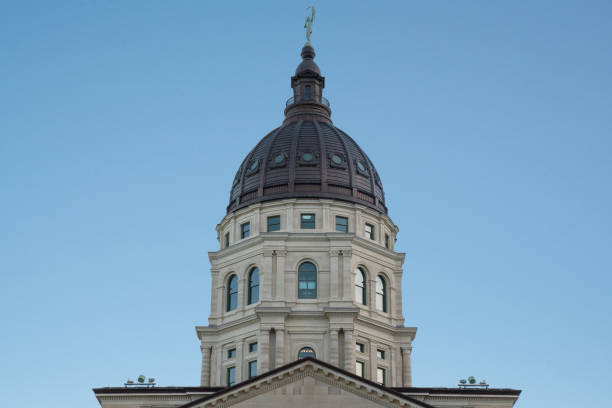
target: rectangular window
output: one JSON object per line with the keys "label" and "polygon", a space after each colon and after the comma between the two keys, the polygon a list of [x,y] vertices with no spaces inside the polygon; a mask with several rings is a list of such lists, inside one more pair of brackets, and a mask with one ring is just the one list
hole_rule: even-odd
{"label": "rectangular window", "polygon": [[348,232],[348,217],[336,216],[336,231],[338,231],[346,233]]}
{"label": "rectangular window", "polygon": [[301,214],[301,228],[304,229],[315,229],[315,214]]}
{"label": "rectangular window", "polygon": [[388,250],[390,247],[389,235],[385,234],[385,246]]}
{"label": "rectangular window", "polygon": [[229,247],[230,243],[230,235],[228,231],[225,235],[224,246],[225,248]]}
{"label": "rectangular window", "polygon": [[257,376],[257,360],[253,360],[255,361],[250,361],[248,364],[248,372],[249,379],[254,377]]}
{"label": "rectangular window", "polygon": [[362,353],[363,353],[365,348],[364,345],[365,344],[360,343],[356,343],[356,351]]}
{"label": "rectangular window", "polygon": [[226,381],[227,379],[227,386],[231,386],[235,384],[235,367],[228,367],[227,370],[226,377],[227,375]]}
{"label": "rectangular window", "polygon": [[279,231],[280,229],[280,216],[272,216],[267,218],[268,226],[268,232]]}
{"label": "rectangular window", "polygon": [[230,359],[235,358],[236,356],[236,349],[234,348],[227,351],[227,358]]}
{"label": "rectangular window", "polygon": [[241,238],[243,239],[249,237],[250,233],[250,223],[246,222],[248,223],[241,224]]}
{"label": "rectangular window", "polygon": [[365,367],[365,366],[364,362],[358,361],[356,363],[356,375],[360,377],[364,377]]}
{"label": "rectangular window", "polygon": [[385,350],[377,349],[377,356],[379,359],[383,359],[384,361],[385,357]]}
{"label": "rectangular window", "polygon": [[379,384],[384,386],[386,383],[386,370],[383,368],[377,368],[377,375],[376,382]]}
{"label": "rectangular window", "polygon": [[258,343],[256,342],[252,343],[250,343],[248,347],[249,352],[256,352],[258,348]]}
{"label": "rectangular window", "polygon": [[374,240],[374,226],[366,223],[365,226],[365,238],[367,238],[373,240]]}

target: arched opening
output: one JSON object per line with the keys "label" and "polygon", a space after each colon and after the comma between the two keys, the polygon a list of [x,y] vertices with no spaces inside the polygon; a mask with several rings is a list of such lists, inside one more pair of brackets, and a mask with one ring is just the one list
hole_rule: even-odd
{"label": "arched opening", "polygon": [[226,310],[229,311],[236,309],[237,305],[238,295],[238,279],[235,274],[230,276],[228,280],[227,289],[227,301]]}
{"label": "arched opening", "polygon": [[305,100],[311,100],[312,96],[311,85],[306,85],[305,88]]}
{"label": "arched opening", "polygon": [[317,296],[317,271],[316,267],[313,263],[309,262],[304,262],[299,266],[298,271],[298,298],[307,299],[315,299]]}
{"label": "arched opening", "polygon": [[257,267],[253,267],[249,272],[248,281],[248,304],[258,303],[259,299],[259,271]]}
{"label": "arched opening", "polygon": [[309,357],[316,358],[316,354],[313,348],[307,346],[300,349],[298,353],[298,359]]}
{"label": "arched opening", "polygon": [[366,283],[365,274],[362,268],[357,268],[355,272],[355,301],[360,304],[367,305],[366,298],[367,300],[366,293]]}
{"label": "arched opening", "polygon": [[387,312],[387,285],[385,280],[382,276],[378,275],[376,279],[376,308],[381,311]]}

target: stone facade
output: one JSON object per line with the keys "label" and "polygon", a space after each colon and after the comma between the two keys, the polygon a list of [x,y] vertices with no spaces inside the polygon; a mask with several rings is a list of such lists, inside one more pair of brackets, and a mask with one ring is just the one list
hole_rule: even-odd
{"label": "stone facade", "polygon": [[[394,252],[393,245],[398,230],[388,216],[357,204],[321,199],[289,199],[256,204],[227,215],[217,227],[221,250],[209,253],[212,277],[211,313],[208,326],[196,328],[202,351],[201,386],[226,386],[228,368],[235,367],[235,382],[248,379],[248,362],[257,360],[257,374],[297,359],[300,348],[309,347],[316,353],[316,358],[355,373],[357,362],[363,363],[365,379],[377,380],[377,368],[384,368],[385,384],[392,386],[411,386],[410,355],[416,328],[403,326],[401,283],[404,254]],[[303,262],[310,262],[316,266],[316,299],[300,299],[298,291],[298,269]],[[255,267],[259,270],[259,301],[248,304],[248,273]],[[237,306],[228,311],[228,279],[235,275],[238,280]],[[357,302],[355,280],[357,267],[365,276],[365,302]],[[377,306],[376,277],[383,277],[385,284],[385,312]],[[314,215],[315,223],[314,229],[301,228],[301,214]],[[274,216],[280,216],[280,229],[273,232],[267,232],[267,219]],[[348,219],[348,232],[336,231],[336,216]],[[241,239],[241,227],[249,223],[249,237]],[[365,224],[373,227],[373,234],[366,236]],[[249,345],[257,342],[257,352],[249,352]]]}

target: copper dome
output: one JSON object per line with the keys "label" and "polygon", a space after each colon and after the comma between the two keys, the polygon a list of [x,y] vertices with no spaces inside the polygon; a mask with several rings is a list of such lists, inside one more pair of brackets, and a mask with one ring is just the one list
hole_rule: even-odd
{"label": "copper dome", "polygon": [[307,44],[302,51],[303,60],[291,81],[294,94],[287,102],[284,124],[264,137],[245,158],[237,172],[232,185],[227,213],[254,203],[289,198],[328,198],[361,204],[387,214],[382,185],[380,178],[372,162],[352,138],[332,124],[329,103],[322,95],[325,79],[321,76],[317,66],[313,61],[315,54],[311,46]]}

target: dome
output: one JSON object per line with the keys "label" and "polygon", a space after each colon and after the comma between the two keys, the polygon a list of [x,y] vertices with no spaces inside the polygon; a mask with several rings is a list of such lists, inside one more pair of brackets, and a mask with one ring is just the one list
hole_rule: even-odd
{"label": "dome", "polygon": [[322,95],[325,79],[320,74],[318,66],[314,62],[315,51],[308,43],[302,51],[302,61],[291,80],[294,96],[287,101],[284,123],[261,139],[243,160],[232,184],[227,212],[232,212],[255,203],[290,198],[326,198],[361,204],[387,214],[381,180],[371,160],[351,137],[333,125],[329,103]]}

